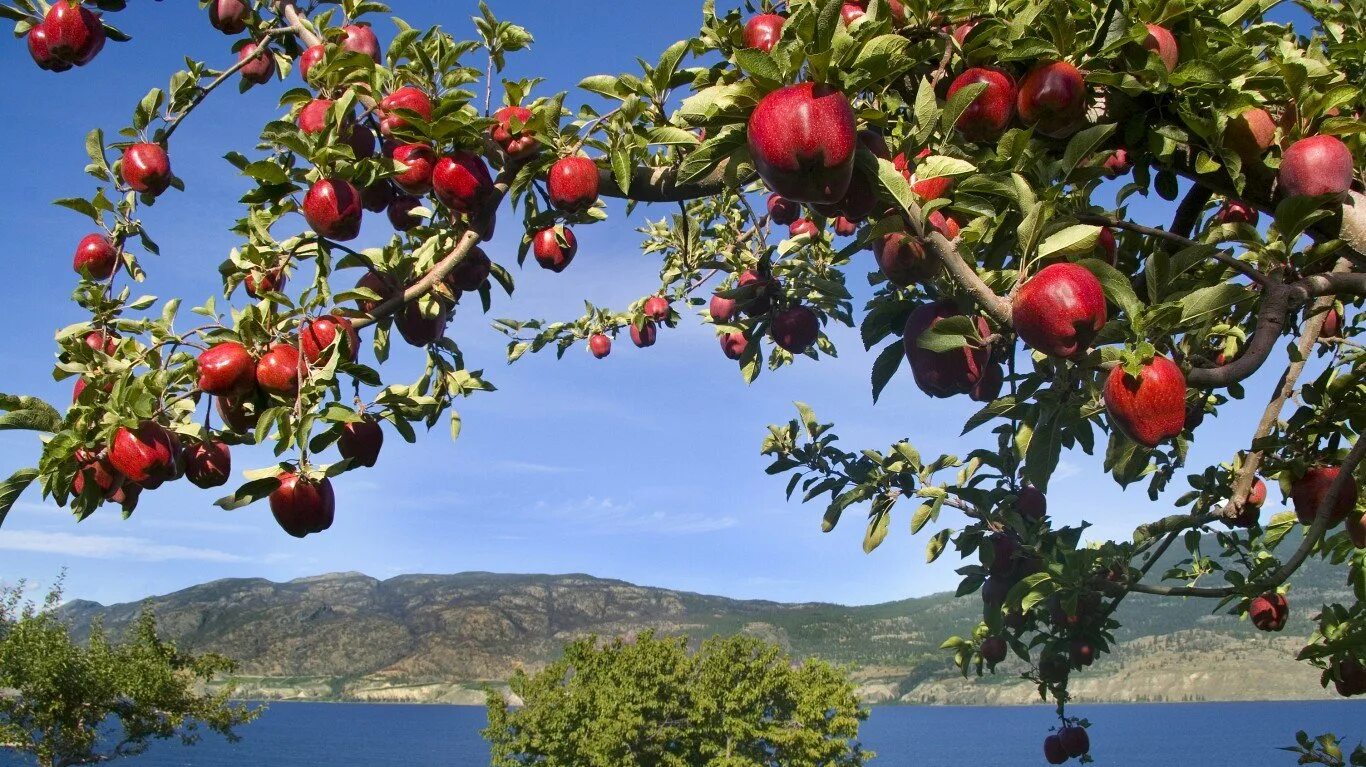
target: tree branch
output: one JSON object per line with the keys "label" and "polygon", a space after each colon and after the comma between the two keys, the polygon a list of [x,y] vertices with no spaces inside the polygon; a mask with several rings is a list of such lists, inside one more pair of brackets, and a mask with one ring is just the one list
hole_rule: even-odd
{"label": "tree branch", "polygon": [[741,187],[753,181],[753,176],[730,178],[728,162],[722,162],[717,168],[705,177],[682,185],[677,182],[678,170],[673,167],[638,166],[633,172],[629,190],[624,190],[617,184],[614,174],[608,169],[599,169],[599,194],[603,196],[645,202],[677,202],[713,196],[730,186]]}
{"label": "tree branch", "polygon": [[1200,220],[1206,205],[1213,196],[1212,189],[1196,181],[1179,204],[1174,216],[1170,232],[1179,236],[1189,238]]}
{"label": "tree branch", "polygon": [[[1081,214],[1077,216],[1078,222],[1119,228],[1164,240],[1170,244],[1185,247],[1202,247],[1206,245],[1181,234],[1139,224],[1126,220],[1098,214]],[[1216,250],[1210,255],[1222,264],[1257,283],[1264,286],[1270,283],[1267,276],[1250,265],[1221,250]]]}

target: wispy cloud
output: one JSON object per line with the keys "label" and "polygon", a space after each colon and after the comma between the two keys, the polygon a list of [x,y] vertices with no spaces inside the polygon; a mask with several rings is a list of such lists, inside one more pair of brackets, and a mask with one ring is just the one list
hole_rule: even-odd
{"label": "wispy cloud", "polygon": [[157,543],[141,538],[117,536],[83,535],[69,533],[20,530],[0,533],[0,550],[46,553],[93,559],[134,560],[149,562],[180,561],[225,562],[244,562],[247,558],[219,550]]}
{"label": "wispy cloud", "polygon": [[493,470],[517,473],[546,474],[560,474],[578,471],[577,468],[564,466],[512,460],[499,460],[490,464],[489,468]]}
{"label": "wispy cloud", "polygon": [[571,521],[578,531],[594,534],[649,533],[672,535],[702,534],[730,528],[738,525],[738,519],[728,516],[713,516],[694,512],[638,511],[632,503],[620,503],[610,498],[589,497],[556,506],[541,501],[535,508],[561,521]]}

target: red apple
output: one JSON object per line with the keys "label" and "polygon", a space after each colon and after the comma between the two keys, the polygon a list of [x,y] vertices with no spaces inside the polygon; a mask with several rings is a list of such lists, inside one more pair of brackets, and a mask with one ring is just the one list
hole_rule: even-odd
{"label": "red apple", "polygon": [[583,156],[573,156],[559,159],[552,165],[547,178],[547,188],[552,205],[559,210],[574,212],[587,210],[599,199],[599,174],[597,166],[591,159]]}
{"label": "red apple", "polygon": [[1047,500],[1045,494],[1037,488],[1031,485],[1021,485],[1016,494],[1016,510],[1023,518],[1035,521],[1040,521],[1044,519],[1047,513]]}
{"label": "red apple", "polygon": [[1057,263],[1046,267],[1020,286],[1012,302],[1012,320],[1017,333],[1032,348],[1054,357],[1069,358],[1085,353],[1107,321],[1105,296],[1099,280],[1087,268],[1071,263]]}
{"label": "red apple", "polygon": [[230,342],[216,343],[200,354],[197,361],[199,374],[198,383],[199,389],[206,393],[219,396],[239,394],[250,390],[256,385],[255,370],[256,362],[242,343]]}
{"label": "red apple", "polygon": [[71,69],[73,64],[62,59],[51,52],[47,30],[43,24],[39,23],[30,28],[26,36],[26,43],[31,57],[41,70],[57,72],[63,72]]}
{"label": "red apple", "polygon": [[330,480],[325,477],[315,481],[292,471],[279,474],[280,486],[270,494],[269,501],[272,514],[282,529],[291,536],[298,538],[327,530],[333,524],[335,511],[335,497]]}
{"label": "red apple", "polygon": [[302,79],[309,82],[309,73],[314,66],[322,61],[326,52],[326,46],[321,44],[308,47],[301,55],[299,61],[299,71]]}
{"label": "red apple", "polygon": [[856,234],[858,230],[858,224],[842,216],[836,219],[834,226],[834,232],[836,236],[845,237],[850,237]]}
{"label": "red apple", "polygon": [[[989,358],[988,349],[967,346],[942,352],[921,348],[918,342],[923,333],[942,320],[962,314],[952,301],[942,300],[934,303],[921,304],[911,312],[906,322],[903,337],[904,350],[910,365],[917,386],[931,397],[944,398],[959,394],[969,393],[982,377]],[[984,337],[990,333],[984,318],[978,317],[976,323],[980,335]]]}
{"label": "red apple", "polygon": [[1219,225],[1245,223],[1255,227],[1259,219],[1259,211],[1251,205],[1240,201],[1228,200],[1223,203],[1212,219],[1214,223]]}
{"label": "red apple", "polygon": [[103,330],[95,330],[85,335],[83,339],[83,343],[92,350],[109,355],[114,354],[117,349],[119,337],[115,334],[111,332]]}
{"label": "red apple", "polygon": [[[540,150],[540,144],[536,137],[524,128],[533,116],[531,110],[521,106],[512,105],[503,107],[494,112],[495,125],[490,128],[490,136],[513,161],[525,160],[537,155]],[[513,124],[514,120],[517,124],[515,131]]]}
{"label": "red apple", "polygon": [[338,440],[338,447],[341,457],[352,460],[352,466],[375,467],[383,444],[384,434],[380,422],[369,414],[362,414],[359,422],[346,423]]}
{"label": "red apple", "polygon": [[1074,133],[1085,121],[1087,93],[1083,74],[1074,66],[1066,62],[1058,61],[1039,65],[1030,71],[1018,86],[1017,109],[1021,120],[1046,135],[1060,138]]}
{"label": "red apple", "polygon": [[595,358],[600,359],[604,358],[610,354],[612,345],[612,339],[606,335],[601,333],[594,333],[589,339],[588,345],[590,352]]}
{"label": "red apple", "polygon": [[239,34],[245,30],[250,14],[250,9],[243,0],[212,0],[209,5],[209,19],[212,26],[225,34],[232,35]]}
{"label": "red apple", "polygon": [[254,42],[249,42],[238,51],[238,61],[251,60],[238,71],[244,81],[253,84],[267,84],[276,74],[276,65],[274,57],[270,50]]}
{"label": "red apple", "polygon": [[1163,63],[1168,72],[1173,71],[1178,65],[1180,56],[1177,42],[1169,30],[1161,26],[1153,24],[1146,24],[1148,34],[1143,43],[1144,48],[1156,53]]}
{"label": "red apple", "polygon": [[804,353],[817,341],[820,327],[818,317],[810,308],[803,306],[795,306],[777,314],[773,319],[770,328],[770,335],[778,346],[795,355]]}
{"label": "red apple", "polygon": [[303,133],[311,135],[321,133],[326,129],[328,112],[335,102],[331,99],[321,98],[316,98],[309,101],[300,111],[296,119],[296,124]]}
{"label": "red apple", "polygon": [[1336,338],[1341,336],[1341,315],[1335,307],[1331,307],[1325,314],[1324,321],[1320,330],[1320,338]]}
{"label": "red apple", "polygon": [[142,422],[135,428],[120,427],[117,431],[109,451],[109,461],[116,470],[130,481],[141,484],[167,479],[174,473],[176,461],[176,446],[169,432],[157,422],[148,420]]}
{"label": "red apple", "polygon": [[458,150],[437,162],[432,174],[433,189],[438,199],[454,211],[461,213],[477,213],[483,211],[494,191],[493,181],[482,158],[470,151]]}
{"label": "red apple", "polygon": [[976,22],[972,21],[968,21],[958,25],[953,30],[952,35],[961,48],[965,44],[966,40],[976,26]]}
{"label": "red apple", "polygon": [[1353,178],[1353,159],[1350,151],[1342,141],[1335,136],[1315,135],[1296,141],[1283,154],[1278,176],[1279,185],[1284,194],[1291,197],[1329,195],[1340,196],[1349,189]]}
{"label": "red apple", "polygon": [[353,24],[342,28],[343,34],[342,45],[345,50],[360,53],[368,56],[378,64],[380,60],[379,43],[371,27],[367,24]]}
{"label": "red apple", "polygon": [[785,17],[771,13],[755,15],[745,25],[743,35],[745,47],[759,49],[767,53],[772,51],[779,41],[783,27],[786,21]]}
{"label": "red apple", "polygon": [[394,191],[392,185],[385,180],[381,180],[364,187],[360,191],[360,200],[362,209],[377,213],[385,211],[393,199]]}
{"label": "red apple", "polygon": [[952,82],[947,93],[949,99],[961,89],[976,83],[986,83],[987,87],[962,113],[954,126],[967,139],[977,142],[987,142],[995,140],[1008,128],[1015,114],[1017,91],[1013,78],[1005,71],[992,67],[973,67],[958,75]]}
{"label": "red apple", "polygon": [[210,440],[192,446],[185,454],[185,474],[190,483],[202,489],[207,489],[224,485],[231,476],[231,454],[229,446],[220,440]]}
{"label": "red apple", "polygon": [[667,320],[671,314],[670,304],[667,298],[660,296],[651,296],[645,300],[642,310],[644,315],[648,318],[656,322],[663,322]]}
{"label": "red apple", "polygon": [[449,286],[455,291],[473,292],[479,290],[488,278],[491,272],[492,262],[483,250],[473,246],[460,263],[456,265],[447,278]]}
{"label": "red apple", "polygon": [[904,232],[893,232],[875,243],[874,251],[879,267],[891,284],[904,288],[917,284],[926,284],[941,271],[941,263],[930,254],[924,239]]}
{"label": "red apple", "polygon": [[[126,148],[123,154],[120,168],[123,181],[128,187],[137,192],[157,196],[164,192],[169,186],[173,178],[167,153],[159,144],[143,142],[134,144]],[[66,1],[61,0],[59,6]]]}
{"label": "red apple", "polygon": [[762,275],[754,270],[746,270],[739,277],[737,281],[738,287],[746,289],[743,296],[739,298],[741,310],[748,316],[757,316],[766,314],[770,311],[773,294],[777,286],[772,277]]}
{"label": "red apple", "polygon": [[72,484],[72,493],[77,496],[82,495],[88,485],[97,489],[100,497],[107,498],[120,488],[124,479],[112,465],[107,455],[100,456],[100,450],[77,449],[72,455],[79,465]]}
{"label": "red apple", "polygon": [[571,263],[577,252],[577,243],[575,235],[569,227],[557,226],[539,231],[533,238],[532,251],[539,265],[543,268],[559,274]]}
{"label": "red apple", "polygon": [[450,307],[442,305],[435,316],[429,317],[423,314],[417,301],[413,301],[405,306],[395,319],[395,324],[406,343],[416,347],[423,347],[436,342],[444,337],[449,319]]}
{"label": "red apple", "polygon": [[642,348],[650,347],[656,342],[657,336],[657,327],[653,321],[646,321],[642,328],[633,323],[630,327],[630,337],[632,341],[637,347]]}
{"label": "red apple", "polygon": [[720,342],[722,350],[726,357],[733,360],[738,360],[744,355],[748,348],[749,344],[748,339],[743,332],[734,332],[723,334],[720,338]]}
{"label": "red apple", "polygon": [[727,298],[717,295],[713,295],[709,304],[709,314],[714,322],[720,324],[729,324],[735,317],[738,305],[738,303],[735,299]]}
{"label": "red apple", "polygon": [[812,239],[819,239],[821,232],[820,228],[812,221],[808,219],[800,218],[789,224],[789,236],[793,238],[804,235]]}
{"label": "red apple", "polygon": [[[1083,640],[1074,640],[1070,643],[1069,652],[1069,659],[1074,667],[1088,667],[1094,664],[1095,656],[1095,647],[1090,643]],[[1074,756],[1079,756],[1086,751],[1083,750]]]}
{"label": "red apple", "polygon": [[304,357],[310,365],[317,365],[322,359],[325,351],[330,348],[337,338],[341,337],[339,352],[344,360],[355,362],[358,356],[360,345],[359,337],[350,319],[334,314],[328,314],[304,322],[300,329],[300,341]]}
{"label": "red apple", "polygon": [[1117,241],[1114,233],[1112,229],[1108,227],[1101,227],[1098,235],[1097,246],[1104,260],[1113,267],[1117,262]]}
{"label": "red apple", "polygon": [[794,202],[832,204],[840,201],[848,190],[853,175],[857,138],[856,117],[844,93],[827,86],[800,82],[765,95],[751,114],[748,123],[748,143],[756,171],[772,191]]}
{"label": "red apple", "polygon": [[[1079,758],[1088,753],[1090,748],[1089,734],[1085,728],[1075,725],[1069,725],[1062,728],[1058,733],[1058,737],[1065,751],[1070,757]],[[1083,665],[1090,665],[1089,662]]]}
{"label": "red apple", "polygon": [[1275,124],[1268,112],[1259,108],[1251,108],[1228,120],[1224,132],[1224,144],[1247,164],[1255,162],[1259,163],[1273,142],[1276,129]]}
{"label": "red apple", "polygon": [[404,110],[414,113],[425,121],[431,121],[433,113],[433,105],[429,96],[417,87],[411,86],[404,86],[383,97],[379,105],[380,129],[385,138],[391,136],[393,131],[402,129],[409,125],[406,119],[399,115],[395,110]]}
{"label": "red apple", "polygon": [[1351,697],[1366,694],[1366,667],[1355,657],[1347,656],[1333,660],[1333,679],[1336,691],[1343,697]]}
{"label": "red apple", "polygon": [[[1307,526],[1314,524],[1319,508],[1327,497],[1330,488],[1340,473],[1340,467],[1319,465],[1311,467],[1291,485],[1291,499],[1300,523]],[[1329,514],[1329,528],[1333,527],[1345,520],[1355,510],[1358,494],[1358,487],[1355,478],[1349,475]]]}
{"label": "red apple", "polygon": [[99,16],[75,0],[56,0],[46,13],[41,24],[44,29],[47,47],[50,54],[68,63],[80,66],[89,62],[104,46],[106,35]]}
{"label": "red apple", "polygon": [[259,416],[267,405],[266,401],[259,391],[249,395],[235,396],[219,396],[215,402],[216,409],[225,426],[232,432],[240,434],[250,434],[257,424]]}
{"label": "red apple", "polygon": [[1185,426],[1186,381],[1180,369],[1170,358],[1157,354],[1142,370],[1138,377],[1129,376],[1120,365],[1112,369],[1104,387],[1104,402],[1113,424],[1135,442],[1149,448],[1155,447],[1164,440],[1179,435]]}
{"label": "red apple", "polygon": [[1126,148],[1119,148],[1110,153],[1102,164],[1102,167],[1107,177],[1113,179],[1127,174],[1132,170],[1133,164],[1129,157]]}
{"label": "red apple", "polygon": [[790,225],[800,218],[801,212],[800,205],[784,198],[777,194],[770,194],[767,201],[768,216],[772,224],[785,226]]}
{"label": "red apple", "polygon": [[387,207],[386,212],[392,227],[397,231],[404,232],[409,231],[423,224],[423,218],[412,213],[414,209],[422,206],[422,201],[416,197],[409,195],[399,195],[392,198]]}
{"label": "red apple", "polygon": [[73,268],[76,273],[89,279],[102,280],[110,278],[119,265],[119,255],[112,242],[103,234],[93,233],[85,236],[78,244],[73,257]]}
{"label": "red apple", "polygon": [[1289,615],[1289,606],[1285,595],[1272,591],[1261,595],[1251,600],[1248,607],[1248,615],[1253,625],[1259,630],[1267,632],[1279,632],[1284,628]]}
{"label": "red apple", "polygon": [[313,183],[305,197],[303,204],[303,213],[310,227],[320,236],[337,241],[349,241],[358,236],[363,215],[361,194],[350,182],[339,178],[325,178]]}
{"label": "red apple", "polygon": [[984,661],[989,665],[994,666],[1004,661],[1007,656],[1008,647],[1006,641],[1001,637],[993,636],[987,638],[981,643],[980,652]]}
{"label": "red apple", "polygon": [[243,281],[244,290],[252,299],[260,299],[267,293],[283,291],[287,281],[287,276],[281,266],[270,270],[252,269],[245,277]]}
{"label": "red apple", "polygon": [[1240,510],[1240,514],[1228,523],[1232,526],[1237,526],[1249,529],[1257,525],[1260,520],[1260,513],[1267,497],[1267,487],[1263,479],[1257,478],[1248,493]]}
{"label": "red apple", "polygon": [[298,350],[293,344],[277,343],[261,356],[256,366],[256,379],[259,387],[264,391],[282,396],[293,396],[298,390],[300,382],[300,358]]}
{"label": "red apple", "polygon": [[980,378],[969,393],[969,397],[974,401],[982,403],[988,403],[993,402],[1000,397],[1004,384],[1004,373],[1001,365],[997,363],[991,363],[986,366]]}

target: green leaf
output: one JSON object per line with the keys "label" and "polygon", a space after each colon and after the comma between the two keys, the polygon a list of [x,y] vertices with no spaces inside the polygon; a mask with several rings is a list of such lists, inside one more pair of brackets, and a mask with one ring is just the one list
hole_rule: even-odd
{"label": "green leaf", "polygon": [[971,317],[963,315],[940,319],[923,332],[917,340],[917,347],[931,351],[942,353],[962,348],[972,343],[980,342],[977,326]]}
{"label": "green leaf", "polygon": [[1140,325],[1144,305],[1134,291],[1129,278],[1107,262],[1097,259],[1085,259],[1077,263],[1093,273],[1100,282],[1107,298],[1118,305],[1136,327]]}
{"label": "green leaf", "polygon": [[[234,510],[242,508],[265,498],[281,485],[278,476],[273,475],[249,481],[241,486],[232,494],[215,501],[214,505],[225,510]],[[278,474],[278,468],[273,468],[272,472]]]}
{"label": "green leaf", "polygon": [[17,500],[24,491],[38,476],[38,470],[34,468],[25,468],[17,471],[0,485],[0,526],[2,526],[7,515]]}
{"label": "green leaf", "polygon": [[926,556],[927,563],[932,563],[938,559],[945,549],[949,538],[953,532],[949,529],[945,529],[936,533],[927,543]]}
{"label": "green leaf", "polygon": [[1181,299],[1182,324],[1221,313],[1241,301],[1255,294],[1249,287],[1232,283],[1222,284],[1199,289]]}
{"label": "green leaf", "polygon": [[875,511],[869,521],[863,542],[863,550],[865,554],[870,553],[878,547],[886,538],[890,525],[890,512],[885,511]]}
{"label": "green leaf", "polygon": [[6,411],[0,418],[0,430],[28,430],[54,433],[62,428],[63,419],[61,413],[43,400],[35,397],[0,394],[0,411]]}
{"label": "green leaf", "polygon": [[1066,227],[1047,236],[1038,246],[1038,255],[1040,259],[1056,256],[1068,257],[1090,253],[1096,249],[1101,229],[1099,226],[1079,224]]}
{"label": "green leaf", "polygon": [[1100,124],[1079,132],[1070,140],[1064,152],[1061,169],[1064,178],[1068,178],[1078,165],[1092,154],[1116,129],[1116,124]]}
{"label": "green leaf", "polygon": [[904,356],[904,344],[899,340],[890,344],[882,350],[872,366],[871,378],[873,402],[876,403],[882,391],[898,369]]}
{"label": "green leaf", "polygon": [[962,113],[987,89],[987,83],[978,82],[967,85],[953,95],[948,101],[940,117],[940,127],[946,134],[953,129]]}

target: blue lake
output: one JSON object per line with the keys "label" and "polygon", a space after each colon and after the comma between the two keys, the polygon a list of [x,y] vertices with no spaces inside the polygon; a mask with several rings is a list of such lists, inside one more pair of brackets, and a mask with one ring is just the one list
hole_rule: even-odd
{"label": "blue lake", "polygon": [[[412,705],[273,703],[258,721],[242,729],[243,740],[233,745],[211,736],[190,749],[175,743],[156,744],[147,755],[120,762],[143,767],[301,767],[456,766],[487,764],[487,750],[478,732],[485,724],[483,708]],[[1170,767],[1189,764],[1204,767],[1256,767],[1296,764],[1293,756],[1275,749],[1292,743],[1297,728],[1315,734],[1333,730],[1353,744],[1366,736],[1366,701],[1322,702],[1169,704],[1075,706],[1075,714],[1092,719],[1092,754],[1097,764],[1130,767]],[[1039,747],[1053,721],[1051,708],[886,707],[874,709],[863,729],[862,742],[880,755],[869,764],[884,767],[932,767],[940,765],[1028,766],[1045,764]],[[11,767],[25,763],[0,754],[0,765]]]}

